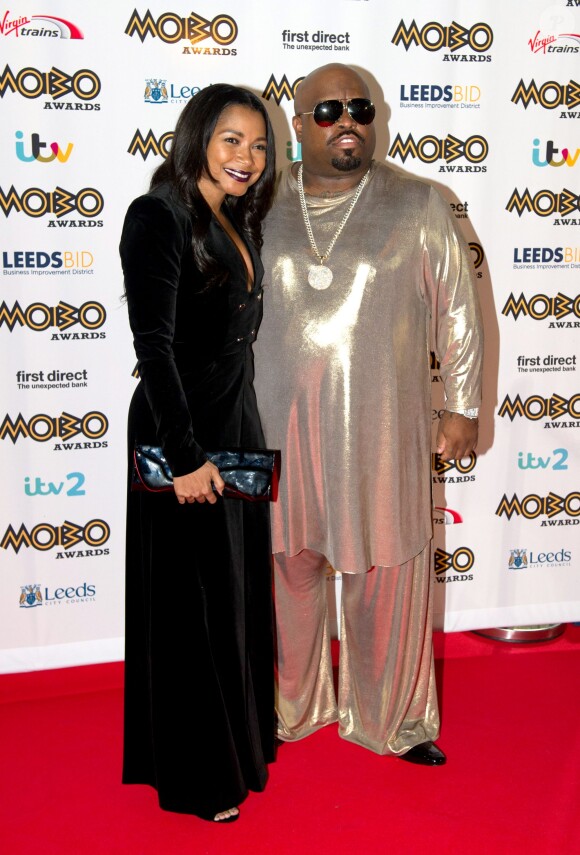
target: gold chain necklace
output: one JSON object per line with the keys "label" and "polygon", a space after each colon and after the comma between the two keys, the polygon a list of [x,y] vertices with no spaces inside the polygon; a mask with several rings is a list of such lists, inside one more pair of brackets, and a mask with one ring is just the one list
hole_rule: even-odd
{"label": "gold chain necklace", "polygon": [[312,250],[319,260],[319,264],[310,266],[308,277],[308,282],[315,290],[323,290],[329,287],[333,278],[333,273],[324,263],[328,258],[335,244],[359,198],[370,175],[370,167],[360,181],[350,205],[342,219],[324,254],[319,253],[314,237],[308,213],[303,184],[303,164],[301,163],[298,171],[297,180],[299,196],[304,222]]}

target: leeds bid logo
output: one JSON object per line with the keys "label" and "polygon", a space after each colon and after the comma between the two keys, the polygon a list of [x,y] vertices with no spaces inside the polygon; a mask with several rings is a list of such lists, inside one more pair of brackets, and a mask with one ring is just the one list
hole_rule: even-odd
{"label": "leeds bid logo", "polygon": [[35,549],[39,551],[46,551],[58,546],[67,550],[79,543],[83,542],[92,547],[99,547],[108,541],[110,534],[110,528],[107,522],[101,519],[94,519],[83,525],[78,525],[66,519],[62,525],[53,525],[42,521],[29,530],[23,523],[17,532],[10,524],[6,530],[0,543],[0,548],[7,550],[10,546],[17,554],[22,547]]}
{"label": "leeds bid logo", "polygon": [[[493,40],[493,32],[490,26],[483,22],[479,22],[468,28],[461,25],[454,21],[447,26],[435,21],[430,21],[420,29],[414,19],[407,28],[405,21],[401,20],[391,41],[395,45],[402,44],[407,52],[412,45],[419,46],[430,52],[436,52],[446,47],[451,52],[443,57],[444,61],[491,61],[491,56],[481,56],[491,47]],[[466,47],[472,50],[477,55],[467,56],[454,55],[454,52]]]}
{"label": "leeds bid logo", "polygon": [[[506,516],[509,522],[513,516],[521,516],[525,519],[534,520],[541,516],[548,517],[540,522],[542,526],[580,525],[580,492],[575,491],[563,497],[551,492],[546,496],[540,496],[536,494],[530,494],[521,499],[515,493],[510,500],[505,493],[495,512],[498,517]],[[568,519],[552,519],[563,513]]]}
{"label": "leeds bid logo", "polygon": [[[439,548],[435,549],[434,561],[435,577],[438,582],[470,581],[473,580],[473,574],[469,572],[472,570],[474,563],[474,554],[472,550],[467,547],[460,547],[451,553]],[[448,575],[444,577],[447,571],[453,571],[456,575]]]}
{"label": "leeds bid logo", "polygon": [[[149,10],[141,17],[135,9],[124,32],[131,37],[136,35],[143,43],[147,36],[156,37],[166,44],[174,44],[186,39],[192,47],[183,47],[183,53],[210,55],[236,55],[237,51],[228,47],[236,40],[238,33],[238,25],[232,17],[224,14],[218,14],[211,21],[192,11],[186,19],[177,13],[163,12],[156,21]],[[210,39],[221,47],[197,47],[198,43]]]}
{"label": "leeds bid logo", "polygon": [[516,321],[521,314],[537,321],[544,320],[550,317],[557,318],[548,323],[549,328],[580,328],[580,320],[562,320],[570,315],[576,318],[580,318],[580,294],[575,297],[569,297],[559,292],[556,296],[550,296],[543,294],[537,294],[526,298],[522,292],[518,298],[511,292],[502,310],[504,316],[512,315]]}

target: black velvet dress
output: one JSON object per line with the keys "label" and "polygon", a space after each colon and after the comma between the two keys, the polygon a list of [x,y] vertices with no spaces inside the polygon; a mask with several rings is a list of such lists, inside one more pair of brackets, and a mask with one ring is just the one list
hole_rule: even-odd
{"label": "black velvet dress", "polygon": [[[174,494],[129,493],[127,527],[126,651],[124,783],[148,783],[157,789],[161,808],[211,819],[216,813],[240,804],[250,790],[264,789],[268,763],[273,759],[274,727],[273,655],[269,510],[266,504],[219,498],[216,504],[178,504]],[[253,341],[262,316],[262,266],[257,252],[249,246],[255,274],[253,290],[248,293],[246,267],[236,247],[214,218],[207,238],[213,255],[222,260],[230,275],[225,285],[209,288],[193,262],[190,214],[167,184],[132,202],[126,217],[120,246],[130,318],[141,379],[132,399],[129,416],[129,459],[135,442],[161,444],[174,475],[185,475],[205,462],[204,448],[265,447],[253,387]]]}

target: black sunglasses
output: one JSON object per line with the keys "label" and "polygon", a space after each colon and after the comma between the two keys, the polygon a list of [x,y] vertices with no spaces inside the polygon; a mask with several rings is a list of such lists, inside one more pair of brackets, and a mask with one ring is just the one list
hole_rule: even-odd
{"label": "black sunglasses", "polygon": [[368,125],[372,123],[375,117],[375,108],[373,104],[369,99],[363,98],[352,98],[354,99],[343,100],[335,99],[322,101],[316,105],[312,111],[307,111],[297,115],[308,115],[312,114],[315,121],[320,127],[329,127],[338,122],[342,115],[345,107],[350,117],[358,124],[363,125]]}

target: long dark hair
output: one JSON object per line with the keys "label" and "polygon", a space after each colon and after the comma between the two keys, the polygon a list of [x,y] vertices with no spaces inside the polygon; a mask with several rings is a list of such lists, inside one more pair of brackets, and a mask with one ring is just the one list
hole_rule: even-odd
{"label": "long dark hair", "polygon": [[166,181],[174,185],[182,200],[192,213],[193,233],[192,245],[197,266],[206,275],[208,284],[219,284],[227,277],[220,262],[208,252],[206,239],[213,213],[197,187],[200,177],[210,175],[207,157],[207,149],[220,116],[225,109],[234,105],[249,107],[262,115],[266,128],[266,166],[258,181],[241,197],[227,196],[225,200],[229,214],[246,238],[259,250],[263,243],[261,223],[272,203],[275,179],[275,147],[273,130],[264,106],[260,99],[248,90],[228,84],[213,84],[197,92],[183,110],[177,122],[174,137],[168,157],[154,172],[151,181],[151,189]]}

